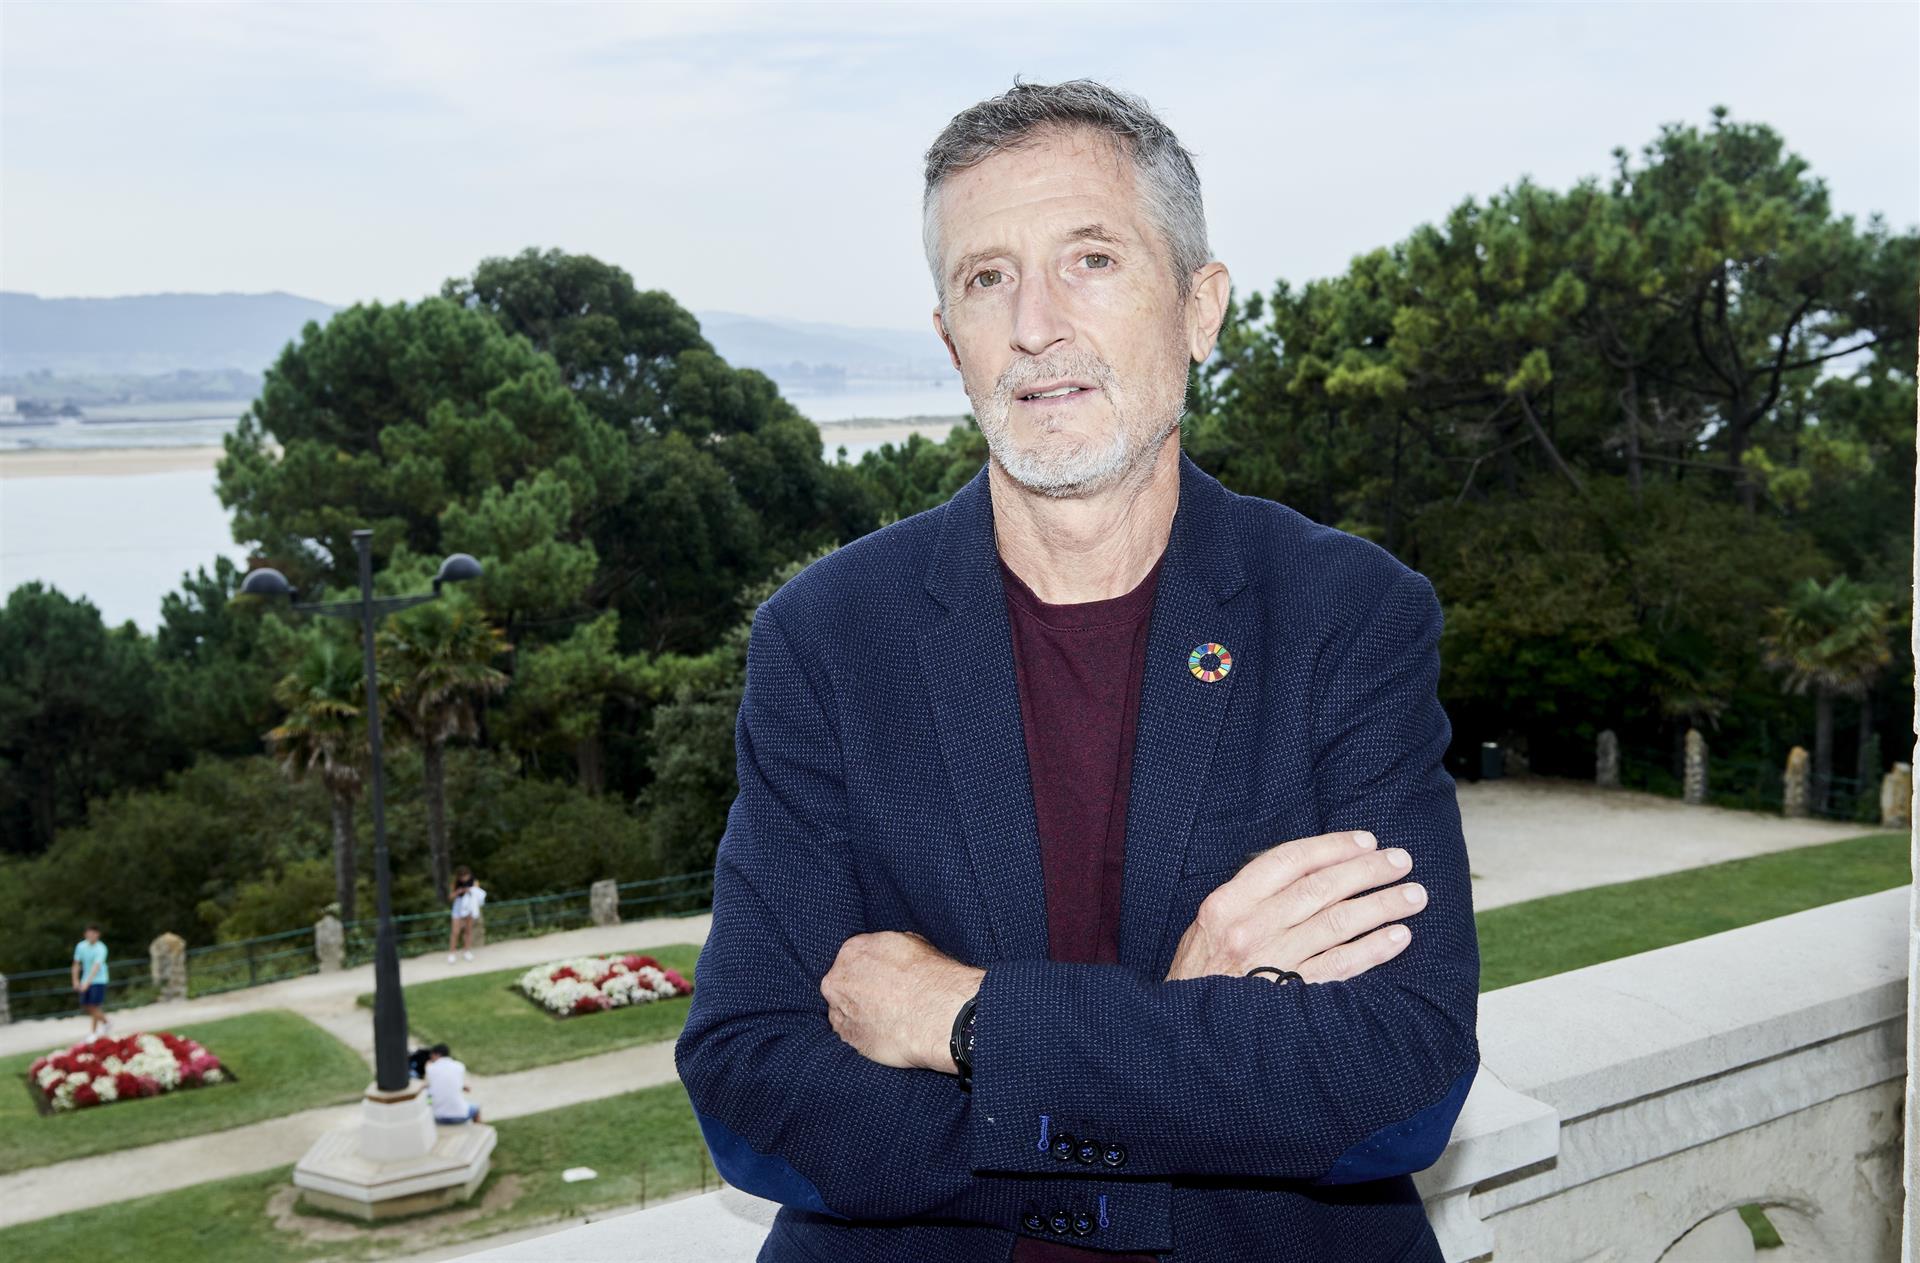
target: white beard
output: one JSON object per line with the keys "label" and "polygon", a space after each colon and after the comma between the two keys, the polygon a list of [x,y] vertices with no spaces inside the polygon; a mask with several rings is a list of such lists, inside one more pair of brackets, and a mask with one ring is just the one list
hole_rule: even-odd
{"label": "white beard", "polygon": [[[1002,374],[988,398],[973,398],[976,418],[993,458],[1015,482],[1031,491],[1051,497],[1085,495],[1106,489],[1147,465],[1179,423],[1185,407],[1187,377],[1182,369],[1175,389],[1154,391],[1136,407],[1114,390],[1115,378],[1110,366],[1089,352],[1073,351],[1041,361],[1017,361]],[[1113,412],[1115,426],[1104,443],[1044,435],[1030,447],[1022,447],[1013,436],[1010,412],[1020,391],[1029,384],[1073,377],[1099,387]]]}

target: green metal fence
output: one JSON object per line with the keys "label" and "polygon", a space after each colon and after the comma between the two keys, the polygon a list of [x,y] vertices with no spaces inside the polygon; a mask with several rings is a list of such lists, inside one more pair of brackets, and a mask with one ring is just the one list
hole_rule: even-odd
{"label": "green metal fence", "polygon": [[[1716,757],[1709,748],[1707,766],[1708,804],[1778,814],[1784,809],[1785,759],[1777,765],[1759,760]],[[1683,795],[1683,777],[1673,751],[1651,746],[1623,746],[1621,750],[1621,785],[1677,798]],[[1828,797],[1824,805],[1809,801],[1809,814],[1814,817],[1872,825],[1879,821],[1879,784],[1837,775],[1830,777]]]}
{"label": "green metal fence", "polygon": [[[9,1016],[14,1021],[71,1015],[81,1013],[80,994],[72,988],[70,967],[17,973],[6,976],[6,985]],[[144,967],[135,972],[120,963],[110,965],[109,974],[120,971],[119,976],[111,976],[106,986],[106,1005],[110,1009],[148,1003],[156,996],[156,990]]]}
{"label": "green metal fence", "polygon": [[190,996],[211,995],[319,972],[312,927],[187,949],[188,992]]}
{"label": "green metal fence", "polygon": [[[279,933],[187,949],[189,996],[211,995],[319,972],[312,926]],[[488,900],[482,915],[486,942],[492,943],[582,928],[592,925],[590,890],[583,889],[512,900]],[[623,919],[691,914],[710,907],[713,874],[709,871],[619,883],[619,909]],[[8,975],[5,982],[9,1015],[15,1021],[80,1012],[67,967]],[[448,911],[395,916],[394,921],[401,956],[415,957],[446,949],[451,928]],[[144,962],[136,972],[116,962],[120,974],[108,983],[109,1008],[149,1003],[157,996]],[[349,967],[371,962],[375,953],[378,919],[367,918],[345,923],[343,963]]]}

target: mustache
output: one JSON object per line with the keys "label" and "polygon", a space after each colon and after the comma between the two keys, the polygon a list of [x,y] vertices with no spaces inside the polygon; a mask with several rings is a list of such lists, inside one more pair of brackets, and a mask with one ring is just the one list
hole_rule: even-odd
{"label": "mustache", "polygon": [[999,406],[1008,407],[1024,389],[1036,384],[1064,379],[1080,379],[1091,383],[1103,391],[1110,391],[1115,379],[1112,369],[1104,360],[1089,352],[1081,351],[1045,360],[1016,361],[1001,373],[995,384],[994,399]]}

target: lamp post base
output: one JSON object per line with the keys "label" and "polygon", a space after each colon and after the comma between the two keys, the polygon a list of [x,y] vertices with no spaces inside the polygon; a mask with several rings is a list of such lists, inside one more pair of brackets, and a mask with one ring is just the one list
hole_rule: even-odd
{"label": "lamp post base", "polygon": [[390,1093],[370,1087],[362,1103],[360,1121],[330,1130],[318,1139],[296,1166],[292,1180],[310,1204],[322,1209],[371,1221],[443,1208],[470,1199],[487,1176],[497,1137],[493,1127],[476,1123],[445,1127],[434,1122],[421,1084]]}

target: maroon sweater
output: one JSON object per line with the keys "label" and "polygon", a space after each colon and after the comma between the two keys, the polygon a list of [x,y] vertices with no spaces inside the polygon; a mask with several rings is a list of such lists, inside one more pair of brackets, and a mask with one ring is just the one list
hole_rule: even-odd
{"label": "maroon sweater", "polygon": [[[1117,961],[1128,793],[1149,622],[1160,565],[1159,560],[1131,592],[1111,599],[1075,604],[1045,603],[1001,562],[1043,870],[1050,959],[1063,962],[1112,963]],[[1099,1253],[1049,1240],[1020,1237],[1012,1257],[1014,1263],[1153,1263],[1152,1256]]]}

